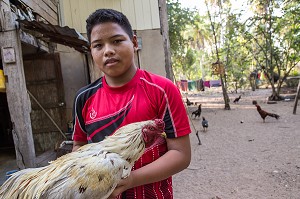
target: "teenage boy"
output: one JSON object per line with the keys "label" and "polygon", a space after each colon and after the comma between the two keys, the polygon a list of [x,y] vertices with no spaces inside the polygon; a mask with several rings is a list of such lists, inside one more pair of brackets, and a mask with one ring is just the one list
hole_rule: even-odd
{"label": "teenage boy", "polygon": [[137,67],[134,60],[135,53],[138,46],[136,37],[133,33],[132,28],[126,16],[119,12],[111,9],[99,9],[90,15],[86,21],[87,34],[90,44],[91,54],[95,63],[105,75],[93,83],[79,90],[75,98],[74,113],[74,123],[73,138],[74,142],[73,151],[77,150],[81,146],[91,142],[98,142],[115,132],[115,130],[127,124],[151,119],[160,118],[164,120],[165,124],[166,139],[160,139],[150,147],[146,148],[145,153],[135,164],[129,177],[122,180],[109,198],[136,198],[140,199],[159,198],[169,199],[173,198],[172,181],[171,176],[185,169],[189,165],[191,157],[191,152],[189,136],[191,131],[185,108],[182,101],[180,93],[175,85],[168,79],[148,72]]}

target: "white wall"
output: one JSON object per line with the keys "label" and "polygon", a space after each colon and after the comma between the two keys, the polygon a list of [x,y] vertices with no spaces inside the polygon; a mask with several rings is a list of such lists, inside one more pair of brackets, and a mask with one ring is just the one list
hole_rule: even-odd
{"label": "white wall", "polygon": [[85,22],[89,15],[97,9],[104,8],[109,8],[114,9],[120,11],[126,15],[130,22],[134,30],[142,30],[155,29],[160,28],[160,26],[158,0],[60,0],[61,22],[61,26],[68,26],[74,28],[81,33],[86,33]]}

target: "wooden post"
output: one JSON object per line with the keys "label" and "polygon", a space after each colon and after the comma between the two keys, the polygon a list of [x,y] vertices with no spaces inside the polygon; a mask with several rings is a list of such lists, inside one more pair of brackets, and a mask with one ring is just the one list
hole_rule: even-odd
{"label": "wooden post", "polygon": [[17,166],[22,169],[36,166],[35,159],[35,153],[31,122],[30,116],[31,108],[30,100],[27,91],[24,72],[23,63],[21,44],[19,30],[16,28],[15,15],[9,11],[9,0],[5,0],[1,2],[1,9],[0,14],[2,31],[0,31],[0,41],[2,60],[3,67],[6,80],[6,91],[9,111],[13,125],[13,136],[16,154]]}
{"label": "wooden post", "polygon": [[296,111],[298,103],[298,99],[300,95],[300,78],[299,81],[297,89],[297,92],[295,98],[294,105],[293,114],[296,114]]}
{"label": "wooden post", "polygon": [[165,62],[166,77],[172,81],[174,81],[174,77],[172,67],[170,49],[170,45],[169,36],[168,31],[169,33],[168,21],[167,8],[166,4],[166,0],[158,0],[159,2],[159,11],[161,28],[161,32],[163,39],[164,46]]}

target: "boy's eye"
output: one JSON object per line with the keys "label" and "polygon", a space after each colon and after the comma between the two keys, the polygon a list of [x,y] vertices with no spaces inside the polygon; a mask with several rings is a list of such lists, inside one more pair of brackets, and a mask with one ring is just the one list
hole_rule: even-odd
{"label": "boy's eye", "polygon": [[123,41],[120,39],[116,39],[118,40],[114,40],[114,43],[119,43]]}
{"label": "boy's eye", "polygon": [[95,44],[91,47],[96,48],[102,48],[103,45],[101,44]]}

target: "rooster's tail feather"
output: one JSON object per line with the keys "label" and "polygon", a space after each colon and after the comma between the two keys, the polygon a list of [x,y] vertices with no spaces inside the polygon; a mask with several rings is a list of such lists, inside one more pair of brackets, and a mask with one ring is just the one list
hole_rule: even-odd
{"label": "rooster's tail feather", "polygon": [[280,116],[274,113],[269,113],[268,116],[273,117],[277,119],[279,119]]}

